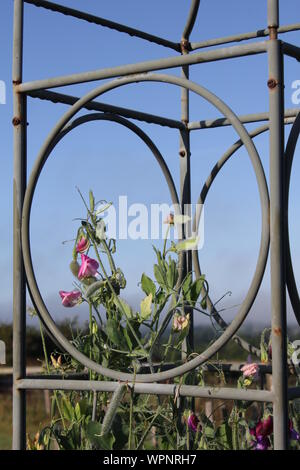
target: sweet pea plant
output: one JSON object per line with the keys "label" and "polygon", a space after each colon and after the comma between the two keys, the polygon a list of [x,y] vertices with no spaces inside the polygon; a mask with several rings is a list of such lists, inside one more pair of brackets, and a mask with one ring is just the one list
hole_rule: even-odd
{"label": "sweet pea plant", "polygon": [[[81,195],[86,211],[86,217],[82,219],[76,235],[70,268],[75,278],[73,291],[59,291],[63,307],[70,308],[80,304],[90,312],[87,331],[73,332],[72,343],[78,350],[102,366],[135,374],[145,367],[150,373],[160,369],[170,359],[174,364],[188,360],[195,354],[190,348],[188,338],[191,311],[208,316],[206,301],[208,287],[204,276],[194,281],[191,271],[182,278],[181,258],[186,247],[185,242],[168,244],[168,233],[176,221],[172,213],[167,220],[168,228],[162,251],[155,248],[154,280],[143,272],[140,287],[144,295],[139,311],[135,311],[123,298],[122,293],[126,285],[125,273],[115,264],[116,241],[107,237],[103,215],[110,204],[95,204],[94,194],[90,191],[88,204]],[[27,448],[33,450],[110,449],[189,449],[251,449],[264,450],[272,447],[272,409],[268,404],[255,409],[255,420],[249,418],[255,404],[248,402],[235,402],[228,411],[228,417],[221,424],[203,412],[196,413],[191,399],[136,394],[128,384],[121,383],[114,393],[85,391],[81,392],[55,391],[52,396],[51,416],[49,424],[39,431],[34,438],[28,437]],[[86,371],[82,365],[68,355],[55,351],[48,355],[42,327],[41,334],[44,349],[46,374],[87,374],[90,380],[109,380],[93,371]],[[248,363],[241,371],[237,386],[245,388],[255,386],[259,373],[259,366],[255,363]],[[298,446],[299,404],[296,400],[291,407],[290,432],[291,447]],[[201,368],[173,381],[178,383],[205,385],[205,374]],[[264,332],[261,343],[262,359],[266,362],[270,353],[270,339],[268,345]],[[219,376],[224,384],[224,376],[219,370]]]}

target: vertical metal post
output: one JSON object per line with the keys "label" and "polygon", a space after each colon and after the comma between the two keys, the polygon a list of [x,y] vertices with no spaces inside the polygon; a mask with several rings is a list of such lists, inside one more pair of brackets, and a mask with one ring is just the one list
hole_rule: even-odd
{"label": "vertical metal post", "polygon": [[275,397],[273,413],[274,417],[274,448],[278,450],[286,450],[288,443],[288,412],[287,389],[287,353],[286,336],[287,332],[286,317],[286,286],[285,277],[284,204],[284,93],[283,58],[281,43],[277,38],[277,29],[279,25],[279,15],[278,0],[268,0],[268,24],[270,35],[268,47],[269,76],[268,85],[269,89],[270,127],[270,244],[271,270],[271,304],[272,326],[272,356],[273,386]]}
{"label": "vertical metal post", "polygon": [[[185,88],[181,88],[181,120],[187,128],[180,131],[179,151],[180,165],[180,202],[182,214],[191,216],[189,208],[191,204],[191,189],[190,166],[190,132],[187,127],[189,120],[189,91]],[[193,313],[190,308],[185,307],[185,312],[190,314],[190,323],[189,332],[187,337],[182,344],[181,350],[182,360],[185,361],[190,350],[193,351],[194,345],[194,330]],[[190,251],[186,251],[183,263],[183,277],[192,270],[192,259]],[[181,41],[181,51],[183,55],[188,54],[188,48],[189,42],[187,37],[184,37]],[[179,411],[178,417],[179,423],[181,420],[182,409],[184,408],[184,400],[180,396],[177,400],[177,407]],[[181,67],[181,76],[186,79],[189,79],[189,65]],[[189,223],[182,227],[181,237],[189,237]],[[193,399],[190,408],[194,408],[194,401]],[[180,436],[178,434],[177,438],[178,444],[179,442]]]}
{"label": "vertical metal post", "polygon": [[[179,152],[180,158],[180,201],[182,212],[191,217],[191,187],[190,164],[190,132],[187,128],[180,131],[180,148]],[[182,88],[181,91],[181,121],[187,126],[189,119],[189,90]],[[190,349],[193,350],[194,346],[194,335],[193,312],[189,310],[190,318],[190,327],[188,337],[188,341]],[[184,265],[184,274],[192,270],[192,259],[191,252],[187,250]],[[184,78],[189,79],[189,66],[182,67],[181,76]],[[187,41],[183,39],[181,43],[182,45],[182,54],[188,54]],[[191,224],[187,223],[185,226],[185,232],[183,235],[187,237],[191,235]],[[187,349],[186,344],[183,349]]]}
{"label": "vertical metal post", "polygon": [[13,383],[13,450],[25,449],[26,445],[26,396],[25,391],[17,389],[15,385],[18,379],[25,377],[26,369],[25,343],[26,335],[26,290],[25,275],[23,266],[21,246],[21,214],[26,182],[26,96],[18,94],[15,90],[15,86],[22,81],[23,24],[23,0],[14,0],[14,25],[13,48],[13,83],[14,87],[13,98],[13,102],[14,114],[13,118],[14,134],[14,170],[13,193]]}

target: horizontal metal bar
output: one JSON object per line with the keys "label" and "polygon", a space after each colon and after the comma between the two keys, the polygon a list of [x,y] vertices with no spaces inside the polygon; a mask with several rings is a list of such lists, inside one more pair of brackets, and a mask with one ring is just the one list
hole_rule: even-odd
{"label": "horizontal metal bar", "polygon": [[296,59],[298,61],[300,61],[300,48],[291,44],[284,42],[282,44],[282,49],[284,54]]}
{"label": "horizontal metal bar", "polygon": [[[140,121],[178,129],[185,129],[185,125],[180,121],[175,120],[138,111],[115,106],[108,104],[93,101],[86,104],[84,108],[89,110],[107,112]],[[29,92],[28,95],[33,98],[37,98],[50,101],[54,103],[59,103],[72,105],[80,99],[80,98],[68,95],[58,93],[46,90],[37,91]]]}
{"label": "horizontal metal bar", "polygon": [[[144,394],[150,394],[205,398],[216,399],[245,400],[265,402],[272,402],[274,398],[274,394],[269,391],[219,387],[205,387],[184,385],[148,383],[128,383],[128,386],[134,388],[135,393]],[[17,389],[62,390],[72,390],[83,391],[87,390],[113,392],[119,386],[120,382],[97,381],[73,380],[52,380],[46,379],[20,379],[17,383]]]}
{"label": "horizontal metal bar", "polygon": [[23,83],[17,86],[16,89],[19,92],[27,93],[34,90],[38,90],[63,86],[123,76],[145,73],[152,71],[173,68],[185,65],[190,65],[240,57],[264,53],[267,49],[267,41],[248,44],[217,49],[215,50],[180,56],[172,57],[120,66],[93,71],[70,75]]}
{"label": "horizontal metal bar", "polygon": [[142,39],[174,50],[180,52],[180,44],[156,36],[125,25],[121,24],[81,11],[61,5],[51,2],[43,0],[24,0],[26,3],[49,10],[56,12],[95,24],[101,26],[109,28],[133,36],[137,37]]}
{"label": "horizontal metal bar", "polygon": [[291,400],[298,398],[300,398],[300,388],[299,386],[297,387],[293,387],[288,389],[288,399]]}
{"label": "horizontal metal bar", "polygon": [[[225,126],[230,126],[231,124],[229,120],[225,118],[216,118],[216,119],[197,121],[192,122],[188,123],[188,129],[193,130],[213,128]],[[267,121],[269,120],[269,112],[263,113],[258,113],[243,115],[238,116],[238,117],[242,123],[247,123]],[[300,110],[296,108],[292,108],[285,111],[285,118],[296,117]]]}
{"label": "horizontal metal bar", "polygon": [[[194,42],[190,43],[190,50],[195,50],[213,46],[225,44],[258,38],[261,37],[265,37],[269,36],[269,29],[268,28],[236,35],[232,35],[220,38],[215,38],[199,42]],[[300,30],[300,23],[294,23],[296,24],[285,25],[278,28],[278,33],[282,34],[294,31]]]}

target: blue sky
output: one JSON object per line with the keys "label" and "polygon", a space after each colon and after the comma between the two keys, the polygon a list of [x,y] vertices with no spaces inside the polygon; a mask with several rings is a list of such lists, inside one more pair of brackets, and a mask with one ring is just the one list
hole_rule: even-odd
{"label": "blue sky", "polygon": [[[83,126],[67,136],[57,147],[46,164],[38,185],[33,206],[31,230],[33,260],[40,289],[53,316],[57,318],[64,314],[57,291],[71,289],[73,280],[68,268],[73,245],[61,241],[73,238],[77,226],[73,219],[85,215],[75,187],[79,186],[85,195],[91,187],[97,198],[118,202],[118,195],[127,195],[129,202],[157,203],[172,202],[157,164],[150,153],[138,139],[116,124],[99,122]],[[233,293],[220,304],[224,309],[240,303],[247,292],[255,267],[260,235],[260,212],[258,194],[253,171],[246,153],[241,149],[221,172],[210,191],[205,208],[205,244],[199,255],[203,271],[206,275],[214,302],[229,290]],[[170,56],[176,53],[158,45],[148,43],[111,30],[82,22],[29,5],[25,6],[24,81],[50,77]],[[0,79],[7,84],[7,104],[0,105],[1,211],[0,225],[1,241],[0,263],[1,273],[0,319],[11,319],[12,287],[12,102],[11,85],[13,0],[2,0],[0,7],[0,36],[1,46]],[[258,56],[193,66],[189,77],[219,96],[238,114],[268,111],[267,78],[267,56]],[[124,1],[58,0],[62,4],[87,11],[176,41],[180,40],[190,2],[181,0]],[[245,2],[238,0],[203,0],[190,41],[194,41],[266,28],[266,1],[256,0]],[[146,83],[123,87],[101,97],[101,101],[180,119],[180,90],[173,86]],[[194,203],[213,165],[236,139],[236,134],[230,127],[216,130],[192,131],[192,199]],[[28,173],[45,138],[68,107],[29,98],[28,115]],[[151,241],[125,241],[118,242],[117,262],[128,277],[127,298],[136,303],[137,284],[143,271],[152,274],[153,253]],[[177,184],[179,180],[178,131],[149,124],[138,123],[157,144],[169,167]],[[290,213],[291,244],[296,278],[300,275],[299,212],[299,187],[296,180],[300,169],[297,149],[291,186]],[[248,319],[265,323],[269,322],[269,276],[267,271],[261,292]],[[191,121],[218,117],[219,113],[199,97],[191,96]],[[291,108],[292,82],[300,79],[300,68],[298,62],[285,58],[286,79],[285,96],[287,108]],[[300,22],[296,0],[281,1],[281,24]],[[268,178],[268,134],[256,138],[255,142]],[[79,96],[94,88],[98,82],[54,90]],[[285,40],[300,45],[300,32],[282,36]],[[236,308],[224,311],[225,318],[231,318]],[[165,72],[178,76],[179,68]],[[74,309],[74,314],[85,315],[82,310]],[[257,126],[248,125],[249,130]]]}

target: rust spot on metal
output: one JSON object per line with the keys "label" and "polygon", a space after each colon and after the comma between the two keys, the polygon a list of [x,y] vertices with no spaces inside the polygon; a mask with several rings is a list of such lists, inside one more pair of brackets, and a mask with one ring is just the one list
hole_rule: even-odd
{"label": "rust spot on metal", "polygon": [[269,26],[269,36],[270,40],[277,39],[278,37],[278,35],[277,26]]}
{"label": "rust spot on metal", "polygon": [[279,83],[278,80],[274,79],[275,78],[270,78],[267,83],[267,85],[269,89],[273,89],[277,87]]}
{"label": "rust spot on metal", "polygon": [[179,151],[180,158],[181,156],[182,158],[186,156],[186,151],[183,149]]}
{"label": "rust spot on metal", "polygon": [[282,331],[281,328],[277,327],[279,328],[274,328],[273,331],[276,336],[280,336],[282,335]]}
{"label": "rust spot on metal", "polygon": [[180,47],[182,54],[188,53],[188,52],[190,49],[190,44],[188,40],[184,38],[183,38],[180,43]]}
{"label": "rust spot on metal", "polygon": [[17,117],[14,117],[12,120],[12,122],[13,126],[17,126],[21,124],[21,119]]}
{"label": "rust spot on metal", "polygon": [[13,86],[14,84],[16,86],[22,83],[21,80],[13,80],[12,84],[13,82]]}

